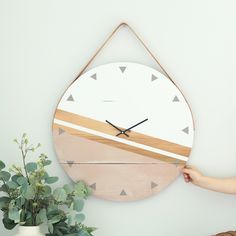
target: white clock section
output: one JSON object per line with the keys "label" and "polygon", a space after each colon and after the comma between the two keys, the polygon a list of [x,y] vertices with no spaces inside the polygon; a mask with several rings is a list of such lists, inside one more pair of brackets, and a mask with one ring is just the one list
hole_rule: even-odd
{"label": "white clock section", "polygon": [[134,128],[133,130],[140,133],[162,139],[182,145],[192,147],[193,137],[193,118],[189,107],[182,94],[172,81],[158,71],[146,66],[140,64],[125,62],[120,63],[114,63],[102,65],[92,69],[84,74],[70,86],[63,96],[58,106],[58,109],[73,113],[103,122],[107,120],[120,127],[127,128],[147,118],[148,121]]}

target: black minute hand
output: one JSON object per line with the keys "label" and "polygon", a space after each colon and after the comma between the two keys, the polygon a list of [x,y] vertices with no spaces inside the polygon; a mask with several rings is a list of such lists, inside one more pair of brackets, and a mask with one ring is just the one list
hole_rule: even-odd
{"label": "black minute hand", "polygon": [[129,131],[135,127],[147,121],[148,119],[147,117],[146,119],[132,126],[127,129],[123,130],[125,131],[119,131],[121,132],[116,135],[117,136],[119,136],[121,134],[126,134],[127,131]]}
{"label": "black minute hand", "polygon": [[[119,131],[121,132],[118,134],[123,134],[127,136],[128,137],[130,136],[128,135],[122,130],[107,120],[106,121],[106,122]],[[117,134],[116,136],[118,136]]]}

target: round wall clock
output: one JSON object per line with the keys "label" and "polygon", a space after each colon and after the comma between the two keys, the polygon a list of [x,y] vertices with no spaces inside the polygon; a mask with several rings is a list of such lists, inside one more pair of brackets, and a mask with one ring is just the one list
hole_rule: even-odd
{"label": "round wall clock", "polygon": [[194,129],[193,118],[189,106],[181,92],[171,80],[156,70],[147,66],[135,63],[123,62],[102,65],[89,70],[72,83],[62,97],[56,109],[53,122],[53,137],[56,151],[59,161],[67,173],[74,181],[83,180],[92,188],[95,196],[105,199],[120,201],[128,201],[142,199],[159,192],[173,181],[179,174],[179,170],[186,162],[190,154],[193,142]]}

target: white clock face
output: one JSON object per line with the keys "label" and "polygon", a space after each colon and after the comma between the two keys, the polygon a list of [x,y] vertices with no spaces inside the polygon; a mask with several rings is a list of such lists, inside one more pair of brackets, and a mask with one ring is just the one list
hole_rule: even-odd
{"label": "white clock face", "polygon": [[[192,115],[189,107],[183,95],[171,80],[158,71],[146,66],[140,64],[125,62],[120,63],[112,63],[96,67],[85,73],[68,88],[58,105],[54,120],[54,126],[56,147],[59,158],[62,163],[70,162],[79,165],[84,168],[82,164],[91,164],[96,165],[100,164],[145,163],[175,163],[179,162],[183,163],[187,161],[193,143],[194,127]],[[88,142],[93,142],[100,143],[104,149],[99,150],[96,158],[86,156],[86,150],[82,153],[76,149],[75,140],[63,139],[62,138],[64,132],[71,136],[89,140]],[[125,158],[125,155],[118,157],[106,155],[110,147],[120,150],[140,155],[140,157]],[[91,176],[86,180],[86,173],[82,176],[78,175],[79,167],[78,168],[77,175],[86,181],[98,185],[96,179],[90,181]],[[121,184],[118,180],[115,184],[115,189],[123,189]],[[108,199],[112,199],[114,193],[110,190]],[[101,187],[102,196],[107,195]],[[130,190],[134,200],[136,195]],[[61,146],[68,146],[67,151]],[[130,183],[131,190],[134,183]],[[79,152],[75,155],[70,153]],[[81,144],[81,139],[77,142]],[[118,171],[115,175],[120,175]],[[109,175],[105,178],[111,178]],[[149,182],[153,182],[150,178]],[[128,194],[126,196],[129,201]],[[73,175],[72,178],[76,179]]]}

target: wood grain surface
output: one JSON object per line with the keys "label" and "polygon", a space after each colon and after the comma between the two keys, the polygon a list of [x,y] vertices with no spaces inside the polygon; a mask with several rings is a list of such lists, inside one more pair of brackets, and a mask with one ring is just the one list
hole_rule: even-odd
{"label": "wood grain surface", "polygon": [[[191,149],[191,148],[181,145],[164,140],[139,133],[135,132],[136,131],[132,131],[128,133],[129,137],[124,136],[126,135],[121,135],[119,136],[120,138],[135,142],[137,143],[146,145],[151,147],[156,148],[170,152],[188,157],[190,155]],[[88,128],[114,136],[117,134],[117,130],[112,127],[108,124],[104,122],[105,123],[86,117],[85,117],[65,111],[64,111],[57,109],[55,114],[55,118],[66,122],[70,122],[70,123]],[[120,127],[119,128],[123,130],[126,128]],[[98,139],[97,136],[96,139]]]}

